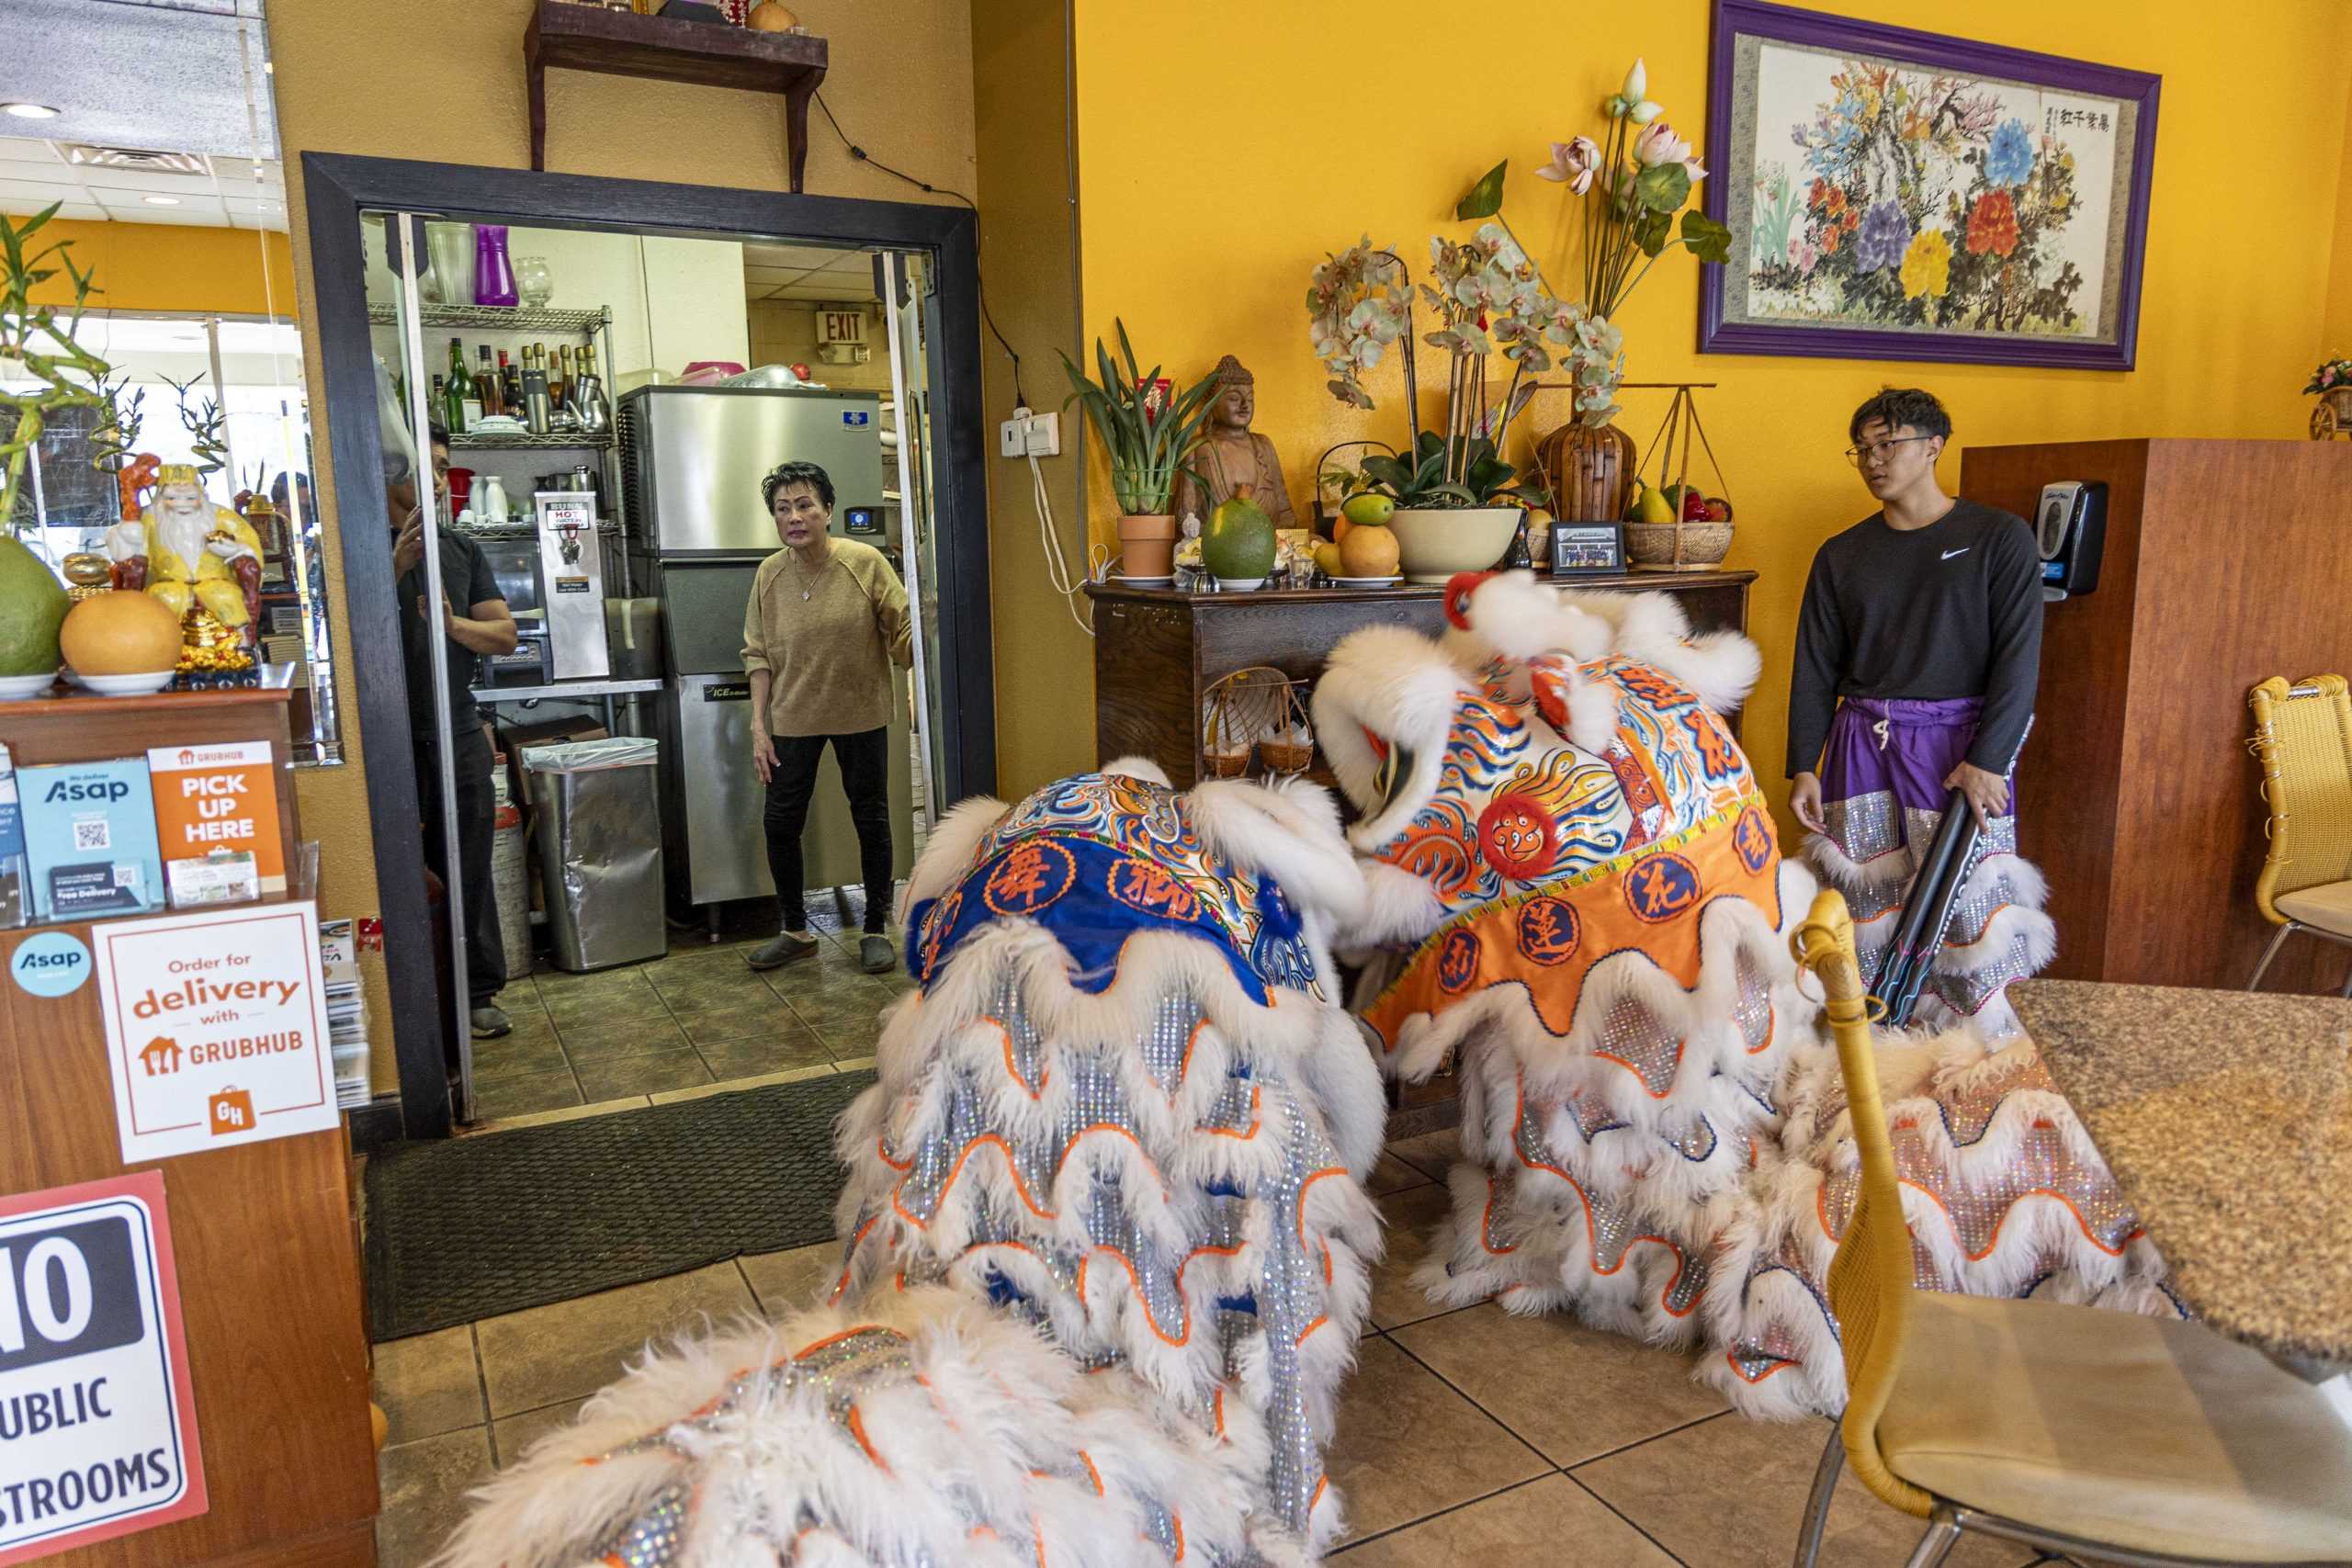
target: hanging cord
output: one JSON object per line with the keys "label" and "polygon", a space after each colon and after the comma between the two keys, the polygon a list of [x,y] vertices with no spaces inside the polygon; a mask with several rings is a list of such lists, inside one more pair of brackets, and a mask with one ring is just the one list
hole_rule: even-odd
{"label": "hanging cord", "polygon": [[[1048,487],[1035,454],[1027,458],[1032,472],[1034,499],[1038,512],[1048,579],[1080,630],[1091,637],[1091,625],[1076,603],[1083,582],[1072,576],[1055,524]],[[817,105],[851,157],[927,194],[951,197],[977,213],[977,205],[964,194],[935,186],[879,161],[848,137],[820,91],[815,96]],[[1011,363],[1018,417],[1026,417],[1030,406],[1020,380],[1021,357],[996,325],[988,305],[976,231],[975,240],[975,266],[982,319]]]}
{"label": "hanging cord", "polygon": [[[815,96],[819,107],[853,160],[865,164],[927,194],[947,197],[977,213],[977,204],[963,193],[935,186],[875,159],[866,150],[848,137],[820,91]],[[987,302],[984,276],[980,271],[978,233],[975,231],[975,265],[980,310],[987,327],[1011,362],[1016,404],[1029,406],[1021,384],[1021,357],[996,325]]]}

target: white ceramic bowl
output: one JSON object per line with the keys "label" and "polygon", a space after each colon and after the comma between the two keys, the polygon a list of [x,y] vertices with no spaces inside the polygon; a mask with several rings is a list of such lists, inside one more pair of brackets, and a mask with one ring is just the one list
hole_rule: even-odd
{"label": "white ceramic bowl", "polygon": [[1397,539],[1403,575],[1411,582],[1442,584],[1456,573],[1484,570],[1494,567],[1507,551],[1522,513],[1519,508],[1507,506],[1457,509],[1397,509],[1387,525]]}
{"label": "white ceramic bowl", "polygon": [[1216,580],[1220,591],[1253,591],[1262,587],[1266,579],[1262,576],[1252,579],[1228,579],[1220,577]]}
{"label": "white ceramic bowl", "polygon": [[82,675],[81,682],[92,693],[107,696],[149,694],[162,691],[170,684],[176,673],[173,669],[162,671],[110,675]]}
{"label": "white ceramic bowl", "polygon": [[37,697],[47,692],[55,682],[55,673],[19,676],[0,677],[0,701],[17,701]]}

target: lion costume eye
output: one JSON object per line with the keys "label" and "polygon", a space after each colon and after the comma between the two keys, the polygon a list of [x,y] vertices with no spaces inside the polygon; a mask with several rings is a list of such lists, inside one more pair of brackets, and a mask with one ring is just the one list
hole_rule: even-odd
{"label": "lion costume eye", "polygon": [[1409,750],[1392,743],[1380,756],[1374,777],[1374,788],[1380,800],[1380,808],[1384,810],[1394,804],[1412,778],[1414,757]]}

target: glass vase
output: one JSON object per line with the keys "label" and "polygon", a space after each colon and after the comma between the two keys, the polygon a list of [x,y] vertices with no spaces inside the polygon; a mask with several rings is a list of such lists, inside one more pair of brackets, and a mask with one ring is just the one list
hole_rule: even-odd
{"label": "glass vase", "polygon": [[517,305],[519,298],[514,271],[508,256],[508,227],[485,224],[477,226],[474,289],[474,303],[479,306],[510,308]]}

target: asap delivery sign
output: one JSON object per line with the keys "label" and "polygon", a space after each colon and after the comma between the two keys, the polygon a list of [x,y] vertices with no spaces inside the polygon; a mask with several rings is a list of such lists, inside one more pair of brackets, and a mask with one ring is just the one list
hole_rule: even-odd
{"label": "asap delivery sign", "polygon": [[314,904],[305,901],[115,922],[93,927],[91,938],[106,1025],[123,1159],[127,1164],[334,1127],[340,1122],[333,1090]]}
{"label": "asap delivery sign", "polygon": [[93,1183],[0,1199],[0,1565],[17,1563],[204,1513],[208,1506],[161,1174],[146,1170]]}

